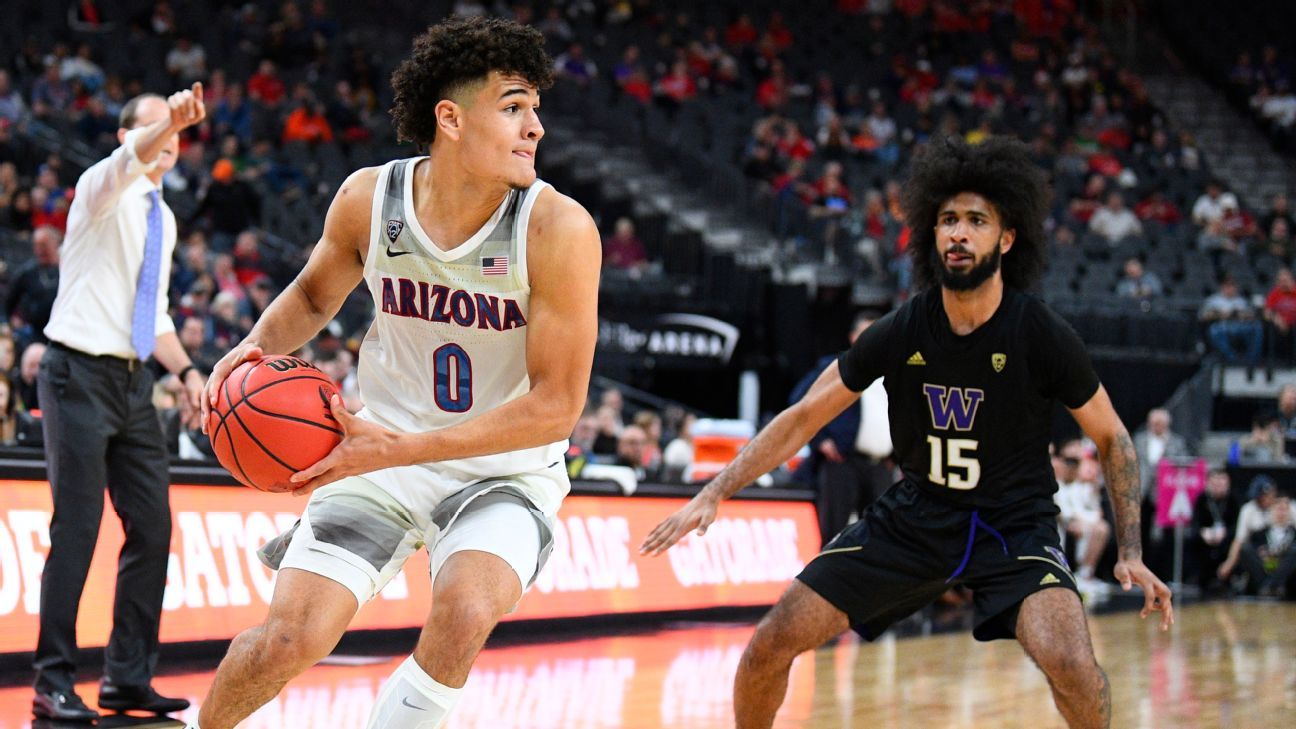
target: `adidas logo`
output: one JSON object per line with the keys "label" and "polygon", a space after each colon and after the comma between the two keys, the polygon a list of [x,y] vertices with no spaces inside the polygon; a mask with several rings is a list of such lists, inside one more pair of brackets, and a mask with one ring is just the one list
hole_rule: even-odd
{"label": "adidas logo", "polygon": [[1052,573],[1048,573],[1041,580],[1038,585],[1046,585],[1059,584],[1060,582],[1059,578]]}
{"label": "adidas logo", "polygon": [[922,366],[926,364],[925,360],[920,351],[915,351],[907,360],[907,365],[915,365]]}

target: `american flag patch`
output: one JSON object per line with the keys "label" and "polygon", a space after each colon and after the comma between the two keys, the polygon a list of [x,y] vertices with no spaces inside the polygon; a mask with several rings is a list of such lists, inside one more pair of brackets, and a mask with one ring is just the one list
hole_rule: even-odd
{"label": "american flag patch", "polygon": [[484,275],[507,275],[509,262],[507,256],[496,256],[492,257],[483,257],[481,260],[481,273]]}

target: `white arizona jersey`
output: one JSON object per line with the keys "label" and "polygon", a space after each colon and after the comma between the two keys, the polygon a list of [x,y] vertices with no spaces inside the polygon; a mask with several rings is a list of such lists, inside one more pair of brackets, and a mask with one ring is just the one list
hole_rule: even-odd
{"label": "white arizona jersey", "polygon": [[[527,393],[531,389],[525,361],[530,292],[526,265],[528,220],[536,199],[547,183],[538,180],[527,189],[511,191],[489,220],[469,239],[448,252],[436,246],[422,229],[414,212],[413,177],[418,158],[388,162],[379,173],[373,202],[370,240],[363,275],[375,303],[375,318],[361,346],[358,367],[359,390],[365,406],[359,416],[401,432],[427,432],[451,426],[483,414]],[[365,475],[409,506],[442,499],[472,481],[543,471],[563,462],[566,440],[518,451],[383,470]],[[567,487],[564,478],[557,493],[535,494],[543,511],[555,510]]]}

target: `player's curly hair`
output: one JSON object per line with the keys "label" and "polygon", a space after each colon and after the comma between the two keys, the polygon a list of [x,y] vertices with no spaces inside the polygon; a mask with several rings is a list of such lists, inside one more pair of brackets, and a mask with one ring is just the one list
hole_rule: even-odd
{"label": "player's curly hair", "polygon": [[493,71],[519,75],[542,91],[553,85],[553,66],[544,49],[544,37],[537,29],[500,18],[471,17],[450,19],[433,26],[414,40],[412,53],[393,73],[391,80],[394,96],[391,113],[399,139],[413,142],[421,149],[429,148],[435,138],[437,126],[435,107],[438,102],[463,89],[465,85],[484,78]]}
{"label": "player's curly hair", "polygon": [[937,218],[942,204],[960,193],[969,192],[982,196],[994,206],[1004,229],[1016,230],[1012,249],[1002,258],[1002,275],[1006,285],[1022,290],[1032,289],[1045,267],[1046,241],[1044,223],[1048,210],[1049,192],[1046,177],[1031,159],[1027,145],[1007,137],[993,137],[978,145],[969,145],[957,136],[933,140],[913,161],[910,177],[903,187],[902,204],[911,234],[909,253],[912,258],[915,285],[922,290],[939,283],[940,256],[934,255]]}

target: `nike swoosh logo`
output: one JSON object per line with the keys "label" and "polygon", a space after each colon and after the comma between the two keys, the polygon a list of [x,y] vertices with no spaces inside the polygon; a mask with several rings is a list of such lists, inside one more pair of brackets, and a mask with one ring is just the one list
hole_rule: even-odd
{"label": "nike swoosh logo", "polygon": [[396,257],[413,253],[412,251],[403,251],[393,250],[389,245],[386,249],[387,257]]}
{"label": "nike swoosh logo", "polygon": [[409,702],[409,697],[402,697],[402,705],[419,711],[427,711],[427,709],[420,707],[416,706]]}

